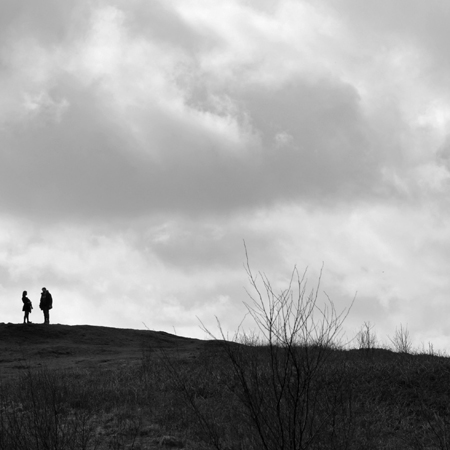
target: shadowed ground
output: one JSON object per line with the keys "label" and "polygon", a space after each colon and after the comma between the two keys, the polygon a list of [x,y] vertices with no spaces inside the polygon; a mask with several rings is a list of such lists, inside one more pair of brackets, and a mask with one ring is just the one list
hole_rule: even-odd
{"label": "shadowed ground", "polygon": [[73,326],[57,324],[48,325],[38,324],[23,325],[23,324],[0,323],[0,380],[17,375],[28,368],[46,367],[51,369],[56,368],[92,368],[96,367],[109,368],[138,363],[142,359],[143,349],[164,349],[168,351],[175,350],[177,354],[188,358],[204,347],[207,341],[181,337],[164,332],[145,330],[122,329],[84,325]]}
{"label": "shadowed ground", "polygon": [[[339,450],[382,449],[448,449],[450,430],[450,357],[428,353],[399,353],[384,349],[345,349],[329,346],[304,346],[274,347],[185,338],[162,332],[90,326],[0,324],[0,450],[54,449],[59,450],[154,450],[170,446],[187,450],[261,450],[297,450],[301,448]],[[279,442],[286,438],[287,443],[280,447]],[[261,442],[270,442],[265,448]]]}

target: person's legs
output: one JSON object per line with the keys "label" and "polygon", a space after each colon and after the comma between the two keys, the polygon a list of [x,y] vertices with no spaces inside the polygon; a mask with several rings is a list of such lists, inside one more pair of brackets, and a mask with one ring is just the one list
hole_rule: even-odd
{"label": "person's legs", "polygon": [[49,324],[49,309],[45,309],[43,310],[44,314],[44,321],[45,319],[44,323]]}

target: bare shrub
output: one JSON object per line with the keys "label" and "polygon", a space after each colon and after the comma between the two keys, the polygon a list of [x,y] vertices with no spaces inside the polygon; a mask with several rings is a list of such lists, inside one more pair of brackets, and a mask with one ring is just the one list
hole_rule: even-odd
{"label": "bare shrub", "polygon": [[[240,407],[237,413],[241,415],[241,422],[246,424],[249,435],[253,436],[251,448],[298,450],[329,445],[335,448],[343,448],[351,437],[351,392],[344,387],[343,381],[347,375],[344,365],[333,358],[333,353],[339,346],[343,323],[347,316],[350,308],[337,312],[333,304],[325,293],[325,304],[319,304],[319,295],[322,270],[315,289],[307,290],[306,273],[301,275],[295,267],[292,273],[287,288],[277,293],[266,275],[260,272],[256,276],[252,271],[247,257],[245,268],[254,294],[248,293],[251,300],[246,306],[249,314],[259,330],[259,337],[237,334],[233,343],[227,341],[219,325],[223,344],[229,362],[232,376],[228,387],[234,394]],[[236,342],[244,342],[248,345],[237,345]]]}
{"label": "bare shrub", "polygon": [[141,433],[145,420],[148,426],[152,411],[152,394],[157,387],[148,394],[145,390],[146,383],[132,367],[124,367],[111,370],[100,368],[91,371],[87,370],[28,369],[23,376],[0,386],[0,450],[130,450],[140,448],[140,442],[146,439]]}
{"label": "bare shrub", "polygon": [[407,327],[403,327],[401,324],[400,327],[396,329],[395,335],[391,338],[389,338],[394,347],[395,351],[399,353],[410,354],[412,350],[412,343],[409,331]]}
{"label": "bare shrub", "polygon": [[362,350],[370,351],[375,349],[377,345],[378,341],[376,334],[373,330],[374,326],[369,323],[371,322],[364,322],[360,330],[357,335],[357,340],[358,348]]}
{"label": "bare shrub", "polygon": [[[55,373],[44,370],[36,371],[29,370],[17,386],[11,386],[9,390],[2,390],[0,397],[0,421],[1,449],[28,450],[50,449],[55,450],[84,450],[96,448],[94,413],[90,410],[75,408],[71,406],[69,399],[73,398],[73,387],[64,373]],[[82,396],[82,391],[77,392]]]}
{"label": "bare shrub", "polygon": [[448,353],[444,350],[435,348],[433,343],[432,342],[428,342],[426,348],[424,343],[423,342],[421,348],[414,353],[418,354],[432,356],[440,357],[444,357],[448,358],[449,357]]}

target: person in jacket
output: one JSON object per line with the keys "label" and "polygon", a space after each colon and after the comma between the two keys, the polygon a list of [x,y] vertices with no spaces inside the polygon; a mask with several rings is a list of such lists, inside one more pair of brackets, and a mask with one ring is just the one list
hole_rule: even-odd
{"label": "person in jacket", "polygon": [[44,287],[42,289],[39,308],[43,311],[44,317],[44,322],[45,324],[49,324],[49,310],[52,309],[52,296],[48,290]]}
{"label": "person in jacket", "polygon": [[33,307],[32,308],[32,303],[28,297],[27,296],[27,291],[23,291],[22,298],[23,306],[22,311],[24,312],[24,316],[23,323],[31,323],[29,319],[29,315],[32,311]]}

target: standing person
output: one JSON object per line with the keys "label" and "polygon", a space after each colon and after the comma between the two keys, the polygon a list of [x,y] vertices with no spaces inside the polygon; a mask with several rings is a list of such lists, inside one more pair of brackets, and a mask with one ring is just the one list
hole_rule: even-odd
{"label": "standing person", "polygon": [[43,286],[40,301],[40,309],[43,311],[44,315],[44,322],[45,324],[49,324],[49,310],[52,309],[52,296],[48,290],[44,287]]}
{"label": "standing person", "polygon": [[29,319],[29,315],[33,309],[31,300],[27,297],[27,291],[23,291],[22,298],[23,306],[22,311],[24,311],[24,324],[27,323],[32,323]]}

